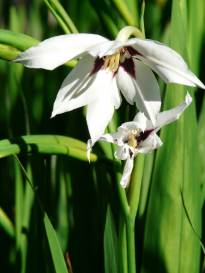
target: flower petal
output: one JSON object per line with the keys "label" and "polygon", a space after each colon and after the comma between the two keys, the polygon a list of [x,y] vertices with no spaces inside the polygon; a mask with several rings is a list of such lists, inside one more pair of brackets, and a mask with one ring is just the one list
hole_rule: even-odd
{"label": "flower petal", "polygon": [[[111,103],[109,99],[105,100],[106,99],[100,99],[102,100],[97,100],[94,102],[88,105],[86,118],[90,136],[93,142],[96,142],[99,138],[104,132],[105,129],[112,118],[114,111],[114,107]],[[106,108],[105,110],[105,106],[106,104]]]}
{"label": "flower petal", "polygon": [[115,102],[117,102],[113,98],[113,94],[117,88],[116,83],[116,79],[112,77],[112,73],[104,71],[101,71],[96,74],[102,73],[102,75],[106,76],[103,80],[102,76],[99,82],[98,91],[96,87],[95,88],[95,92],[100,92],[100,97],[94,101],[89,104],[87,108],[87,113],[86,118],[90,135],[93,142],[97,141],[102,134],[103,134],[105,129],[112,118],[114,111]]}
{"label": "flower petal", "polygon": [[154,134],[156,133],[154,132],[150,134],[148,138],[145,139],[147,140],[142,141],[138,147],[137,149],[137,153],[148,153],[158,148],[163,144],[161,140],[157,135],[158,134]]}
{"label": "flower petal", "polygon": [[52,115],[53,118],[56,114],[60,114],[80,107],[86,105],[92,101],[96,99],[99,94],[98,89],[94,88],[101,84],[100,79],[102,75],[100,74],[91,76],[90,71],[91,73],[94,63],[94,58],[88,55],[81,59],[74,69],[70,72],[63,82],[57,95],[54,105]]}
{"label": "flower petal", "polygon": [[148,68],[141,62],[135,59],[135,79],[125,71],[123,67],[119,67],[117,75],[117,82],[120,89],[127,101],[131,104],[135,102],[138,109],[145,114],[148,118],[152,120],[153,124],[155,122],[156,114],[160,111],[161,103],[160,93],[158,84],[156,79],[152,71]]}
{"label": "flower petal", "polygon": [[50,38],[45,40],[37,45],[30,48],[24,52],[19,55],[15,61],[16,62],[21,62],[26,66],[32,68],[41,68],[45,69],[52,70],[70,60],[84,53],[88,52],[90,47],[97,46],[102,43],[109,40],[99,35],[91,34],[68,34],[66,35],[62,35]]}
{"label": "flower petal", "polygon": [[121,47],[121,44],[117,43],[116,45],[116,41],[106,41],[104,42],[103,42],[99,44],[97,45],[99,46],[94,46],[90,48],[88,52],[89,52],[89,54],[96,57],[97,55],[100,58],[104,57],[102,56],[110,55],[114,54],[119,47]]}
{"label": "flower petal", "polygon": [[186,108],[190,105],[192,101],[192,97],[190,96],[188,92],[187,93],[184,101],[176,107],[172,109],[165,111],[162,112],[157,115],[157,118],[156,125],[158,131],[161,127],[166,125],[178,119]]}
{"label": "flower petal", "polygon": [[129,151],[130,149],[129,145],[123,143],[123,145],[119,146],[118,147],[114,155],[116,156],[114,157],[120,160],[125,160],[129,157],[130,157]]}
{"label": "flower petal", "polygon": [[133,157],[128,157],[125,164],[122,177],[120,183],[120,185],[124,188],[126,188],[128,185],[130,181],[130,177],[132,172],[134,160]]}
{"label": "flower petal", "polygon": [[114,137],[115,133],[113,134],[105,134],[97,139],[93,142],[92,139],[89,139],[87,142],[87,156],[89,163],[90,161],[90,153],[96,141],[105,141],[111,143],[115,143],[115,139]]}
{"label": "flower petal", "polygon": [[142,54],[142,56],[136,56],[140,59],[146,64],[152,68],[165,82],[169,82],[182,84],[192,86],[198,86],[201,88],[205,89],[205,85],[190,71],[187,65],[181,56],[175,51],[169,47],[165,45],[155,41],[150,40],[136,39],[130,39],[129,44],[131,44],[135,41],[135,45],[132,45],[136,50]]}

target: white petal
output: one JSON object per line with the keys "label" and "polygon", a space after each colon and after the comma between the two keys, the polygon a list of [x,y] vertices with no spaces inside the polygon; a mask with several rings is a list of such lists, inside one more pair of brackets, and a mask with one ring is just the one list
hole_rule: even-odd
{"label": "white petal", "polygon": [[94,144],[90,138],[87,142],[87,158],[90,164],[90,154],[92,150],[92,148]]}
{"label": "white petal", "polygon": [[135,102],[138,109],[145,114],[148,118],[152,120],[153,124],[155,122],[156,114],[160,111],[161,103],[160,93],[158,84],[156,79],[154,75],[150,69],[145,66],[142,62],[135,60],[135,79],[124,70],[123,67],[120,67],[117,74],[117,82],[120,89],[127,101],[131,104]]}
{"label": "white petal", "polygon": [[89,49],[89,54],[91,54],[93,56],[97,56],[101,58],[104,56],[109,55],[110,55],[116,52],[116,48],[117,48],[121,45],[116,46],[116,42],[114,41],[106,41],[104,42],[99,44],[98,46],[94,46]]}
{"label": "white petal", "polygon": [[129,131],[134,130],[140,129],[140,131],[144,131],[146,127],[147,122],[146,124],[147,119],[143,120],[145,121],[132,121],[124,123],[118,128],[122,131],[121,129],[125,130],[124,131],[124,134],[128,133]]}
{"label": "white petal", "polygon": [[41,68],[51,70],[80,55],[87,52],[91,48],[89,47],[97,46],[102,43],[108,40],[100,35],[90,34],[68,34],[66,35],[62,35],[50,38],[45,40],[37,45],[30,48],[24,52],[19,55],[15,61],[23,63],[26,66],[32,68]]}
{"label": "white petal", "polygon": [[181,56],[175,51],[169,47],[158,42],[150,40],[136,39],[131,39],[130,44],[135,40],[135,45],[132,46],[144,56],[137,56],[141,59],[155,71],[165,82],[169,82],[182,84],[192,86],[198,86],[201,88],[205,89],[205,85],[190,71],[187,65]]}
{"label": "white petal", "polygon": [[149,137],[146,140],[141,142],[137,149],[137,153],[148,153],[155,149],[159,148],[163,143],[162,142],[160,138],[153,132],[154,133],[151,133]]}
{"label": "white petal", "polygon": [[128,157],[125,164],[122,177],[120,183],[120,185],[124,188],[126,188],[128,185],[130,181],[130,177],[132,172],[134,160],[132,156],[132,158]]}
{"label": "white petal", "polygon": [[60,114],[80,107],[86,105],[91,102],[95,100],[99,95],[99,88],[98,88],[101,84],[101,79],[105,80],[101,73],[90,75],[94,65],[94,58],[88,55],[86,57],[82,58],[76,66],[68,75],[63,82],[57,95],[54,105],[52,115],[53,118],[56,114]]}
{"label": "white petal", "polygon": [[[92,141],[96,141],[103,134],[105,129],[112,118],[114,111],[114,104],[115,102],[112,97],[112,92],[115,90],[116,86],[116,82],[115,78],[112,77],[112,74],[105,71],[103,71],[100,73],[108,75],[106,77],[106,78],[101,80],[99,85],[98,87],[98,91],[95,87],[95,92],[100,92],[100,97],[88,105],[86,118],[88,126],[89,131]],[[97,73],[98,75],[100,72]]]}
{"label": "white petal", "polygon": [[116,156],[114,157],[120,160],[126,160],[129,156],[130,158],[130,150],[134,155],[134,149],[127,144],[123,143],[123,145],[118,146],[117,150],[116,150],[114,155]]}
{"label": "white petal", "polygon": [[143,132],[146,128],[147,126],[147,119],[145,115],[144,114],[144,113],[139,112],[135,115],[134,120],[138,125],[139,127]]}
{"label": "white petal", "polygon": [[90,161],[90,153],[92,149],[92,148],[96,142],[97,141],[105,141],[111,143],[116,143],[114,135],[116,134],[105,134],[103,135],[97,139],[96,138],[93,142],[92,139],[89,139],[87,142],[87,156],[89,163]]}
{"label": "white petal", "polygon": [[179,118],[185,109],[190,105],[192,101],[192,97],[191,97],[188,92],[187,94],[184,101],[176,107],[172,109],[165,111],[162,112],[157,115],[156,127],[159,129],[163,126],[164,126],[170,123],[175,121],[175,120],[179,119]]}

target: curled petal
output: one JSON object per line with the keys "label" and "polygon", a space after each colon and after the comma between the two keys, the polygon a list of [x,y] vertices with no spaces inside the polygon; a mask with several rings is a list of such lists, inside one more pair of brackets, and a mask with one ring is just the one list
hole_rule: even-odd
{"label": "curled petal", "polygon": [[163,144],[160,138],[153,132],[154,133],[151,133],[147,139],[140,143],[139,147],[137,149],[137,153],[148,153],[158,148]]}
{"label": "curled petal", "polygon": [[125,164],[122,177],[120,183],[120,185],[124,188],[126,188],[128,186],[130,179],[130,178],[132,171],[134,162],[134,158],[132,157],[128,157]]}
{"label": "curled petal", "polygon": [[41,68],[45,69],[52,70],[70,60],[77,57],[83,53],[87,53],[90,47],[96,46],[108,40],[100,35],[90,34],[65,34],[67,35],[62,35],[50,38],[45,40],[37,45],[30,48],[24,52],[19,55],[15,61],[16,62],[21,62],[26,66],[32,68]]}
{"label": "curled petal", "polygon": [[134,152],[133,149],[126,144],[121,145],[123,146],[118,146],[118,147],[115,153],[115,157],[118,159],[122,160],[126,160],[130,155],[130,151],[131,151],[133,155]]}
{"label": "curled petal", "polygon": [[[175,51],[169,47],[156,41],[145,39],[132,39],[128,42],[142,55],[136,56],[140,59],[147,65],[155,71],[165,82],[169,82],[182,84],[190,86],[198,86],[203,89],[205,89],[205,85],[190,71],[187,65],[182,57]],[[135,40],[135,44],[133,44],[134,42]]]}
{"label": "curled petal", "polygon": [[[192,102],[192,98],[189,94],[187,91],[187,93],[184,101],[176,107],[169,110],[158,113],[157,117],[156,126],[157,130],[156,128],[155,132],[159,130],[162,127],[168,124],[173,122],[178,119],[185,110],[191,103]],[[151,127],[152,127],[151,123],[150,126]]]}

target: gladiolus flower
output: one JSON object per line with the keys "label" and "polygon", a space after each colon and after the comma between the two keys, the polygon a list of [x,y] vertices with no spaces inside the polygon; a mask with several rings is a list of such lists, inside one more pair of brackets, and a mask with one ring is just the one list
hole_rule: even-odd
{"label": "gladiolus flower", "polygon": [[[134,159],[137,154],[141,153],[145,154],[150,152],[158,148],[163,144],[157,133],[160,129],[162,127],[178,119],[184,110],[189,106],[192,101],[191,96],[187,93],[185,100],[181,104],[174,108],[167,111],[161,112],[157,114],[156,119],[155,126],[150,120],[146,118],[144,114],[140,112],[136,115],[133,121],[124,123],[118,128],[117,132],[103,135],[97,140],[104,141],[116,144],[118,146],[115,155],[116,158],[122,160],[126,160],[123,173],[120,184],[124,188],[128,185],[133,167]],[[90,138],[87,145],[88,159],[89,159],[91,149],[94,144]]]}
{"label": "gladiolus flower", "polygon": [[91,34],[70,34],[58,36],[48,39],[29,49],[22,53],[15,61],[23,63],[26,66],[32,68],[41,68],[51,70],[74,58],[81,58],[76,66],[68,75],[63,82],[57,95],[53,108],[52,117],[59,114],[87,105],[87,114],[86,118],[90,135],[93,141],[103,134],[105,129],[112,117],[115,109],[118,109],[121,103],[121,92],[129,104],[135,104],[140,112],[144,113],[148,119],[155,123],[156,115],[159,111],[161,106],[161,101],[159,87],[156,79],[152,71],[156,72],[166,83],[170,82],[193,86],[198,86],[204,89],[205,87],[201,81],[188,69],[187,65],[179,54],[170,48],[158,42],[146,39],[136,38],[127,39],[136,32],[136,28],[128,26],[122,29],[118,34],[115,40],[111,41],[99,35]]}

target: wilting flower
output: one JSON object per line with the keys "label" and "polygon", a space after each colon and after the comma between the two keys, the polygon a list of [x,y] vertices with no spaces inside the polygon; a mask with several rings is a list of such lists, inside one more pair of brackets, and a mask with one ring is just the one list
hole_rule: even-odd
{"label": "wilting flower", "polygon": [[[128,185],[133,167],[133,164],[135,156],[140,153],[148,153],[155,149],[159,148],[162,144],[161,140],[157,134],[161,127],[166,125],[178,119],[184,110],[188,107],[192,100],[191,96],[187,93],[184,101],[176,107],[167,111],[161,112],[157,114],[156,118],[156,122],[154,126],[151,120],[147,119],[143,113],[139,112],[135,117],[133,121],[124,123],[118,128],[117,132],[109,134],[105,134],[98,139],[100,141],[105,141],[119,145],[118,146],[115,155],[116,158],[122,160],[126,160],[123,173],[120,184],[124,188]],[[94,143],[90,139],[87,146],[88,158],[89,159],[91,149]]]}
{"label": "wilting flower", "polygon": [[203,84],[188,68],[181,56],[167,46],[152,40],[136,38],[128,39],[130,35],[135,34],[136,28],[128,26],[122,29],[118,34],[115,40],[111,41],[99,35],[91,34],[70,34],[53,37],[44,41],[20,54],[16,61],[24,64],[25,66],[33,68],[42,68],[51,70],[74,58],[80,58],[80,61],[63,82],[56,98],[53,109],[52,116],[66,112],[87,105],[87,114],[86,118],[90,135],[93,140],[97,139],[104,131],[113,115],[114,109],[120,108],[121,100],[120,90],[128,103],[133,104],[135,103],[138,109],[142,112],[154,123],[156,114],[160,109],[161,103],[159,87],[152,70],[158,74],[165,82],[170,82],[205,88]]}

